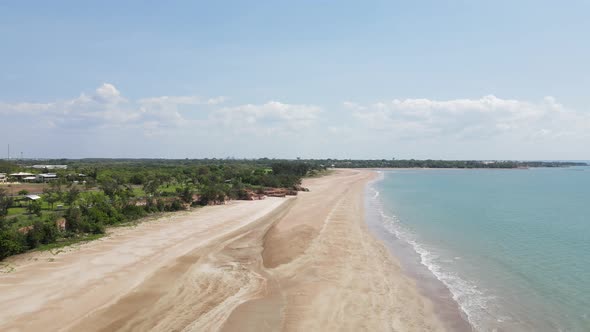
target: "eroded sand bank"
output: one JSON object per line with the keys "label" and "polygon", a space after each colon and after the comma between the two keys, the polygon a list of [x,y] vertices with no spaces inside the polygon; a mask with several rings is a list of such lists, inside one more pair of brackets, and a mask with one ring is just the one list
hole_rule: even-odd
{"label": "eroded sand bank", "polygon": [[305,180],[304,186],[311,189],[295,198],[232,203],[226,206],[210,207],[164,220],[141,224],[133,229],[119,230],[112,236],[83,246],[79,249],[51,257],[39,256],[37,260],[27,260],[27,255],[8,261],[16,267],[13,272],[0,275],[0,331],[38,331],[65,330],[80,331],[147,330],[170,331],[328,331],[332,330],[411,331],[442,330],[442,326],[433,311],[431,303],[420,295],[413,282],[404,276],[385,248],[369,234],[364,222],[363,199],[364,185],[374,174],[368,171],[342,170],[326,177]]}

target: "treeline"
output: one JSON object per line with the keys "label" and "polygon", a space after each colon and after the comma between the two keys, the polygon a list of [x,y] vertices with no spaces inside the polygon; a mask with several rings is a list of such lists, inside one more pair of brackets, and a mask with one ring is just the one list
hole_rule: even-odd
{"label": "treeline", "polygon": [[[211,163],[195,164],[175,163],[171,161],[156,162],[93,160],[92,161],[60,162],[68,165],[68,170],[56,170],[60,177],[44,188],[41,200],[28,201],[26,220],[30,221],[27,227],[23,227],[21,217],[9,216],[11,209],[16,210],[16,201],[25,198],[9,196],[5,188],[0,188],[0,259],[48,244],[86,236],[103,234],[107,226],[135,220],[150,213],[182,210],[190,206],[219,204],[229,199],[251,199],[253,194],[260,193],[269,188],[285,188],[291,190],[299,190],[302,177],[326,169],[318,165],[295,161],[270,161],[266,164],[246,163]],[[62,203],[63,210],[53,210],[56,203]],[[41,212],[42,203],[48,207]]]}
{"label": "treeline", "polygon": [[12,162],[5,160],[0,160],[0,173],[11,173],[17,170],[19,167],[18,165]]}
{"label": "treeline", "polygon": [[[110,168],[115,167],[127,167],[131,169],[144,168],[148,169],[153,167],[157,168],[168,167],[173,168],[181,166],[189,167],[194,166],[217,166],[221,165],[225,167],[240,166],[238,167],[248,166],[256,168],[269,168],[278,163],[305,165],[312,168],[507,168],[530,167],[554,167],[585,166],[589,165],[584,162],[556,161],[513,161],[491,160],[487,161],[477,160],[436,160],[428,159],[424,160],[412,159],[369,159],[365,160],[343,159],[304,159],[290,160],[262,158],[258,159],[214,159],[82,159],[76,160],[62,159],[43,161],[43,163],[54,164],[64,164],[77,169],[84,169],[96,167]],[[32,165],[41,162],[32,160],[21,162],[22,165]]]}

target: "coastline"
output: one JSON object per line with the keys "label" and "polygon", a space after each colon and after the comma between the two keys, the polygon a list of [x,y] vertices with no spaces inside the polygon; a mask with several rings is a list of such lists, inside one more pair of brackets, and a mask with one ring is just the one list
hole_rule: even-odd
{"label": "coastline", "polygon": [[[388,249],[391,254],[398,262],[407,276],[414,280],[422,295],[430,299],[437,308],[437,314],[447,329],[453,331],[475,331],[465,312],[461,309],[460,305],[454,298],[453,294],[444,282],[438,279],[422,261],[422,257],[414,246],[398,235],[396,231],[391,228],[391,217],[384,214],[379,191],[375,188],[376,184],[384,179],[383,173],[379,173],[378,177],[368,183],[365,198],[365,203],[367,207],[366,220],[370,230]],[[395,169],[381,169],[374,170],[378,172],[382,170],[390,171]]]}
{"label": "coastline", "polygon": [[[367,190],[367,201],[378,201],[374,219],[368,218],[373,230],[384,238],[406,271],[435,303],[442,293],[436,290],[436,284],[444,284],[459,307],[462,315],[475,330],[513,331],[518,330],[584,330],[588,325],[587,307],[588,289],[581,276],[588,273],[587,265],[579,262],[588,261],[588,255],[581,248],[585,247],[584,236],[589,233],[584,217],[589,214],[584,199],[589,178],[584,174],[585,169],[546,169],[528,172],[498,172],[491,176],[485,172],[417,171],[400,172],[383,170],[384,179]],[[573,256],[578,264],[570,264]]]}
{"label": "coastline", "polygon": [[364,199],[366,186],[376,173],[368,170],[338,170],[329,176],[306,179],[303,185],[311,189],[293,198],[233,203],[226,206],[208,207],[197,212],[144,224],[83,246],[78,250],[56,255],[54,259],[34,261],[0,277],[0,329],[5,330],[214,330],[234,331],[267,330],[332,330],[342,328],[360,330],[444,331],[445,327],[435,312],[432,301],[420,293],[415,281],[406,275],[395,258],[369,230],[365,217]]}
{"label": "coastline", "polygon": [[[225,327],[227,331],[251,331],[260,330],[260,326],[269,326],[268,330],[287,330],[329,331],[341,329],[379,331],[397,330],[408,331],[445,331],[444,327],[436,314],[431,301],[419,293],[414,281],[403,274],[399,265],[380,241],[371,234],[365,221],[364,197],[366,185],[374,176],[374,171],[355,170],[338,170],[328,177],[306,180],[304,184],[311,191],[300,196],[288,214],[274,225],[264,238],[263,264],[271,282],[267,290],[259,299],[244,304],[233,313]],[[268,323],[273,311],[282,313],[281,321]]]}
{"label": "coastline", "polygon": [[[397,168],[395,167],[380,167],[376,168],[365,168],[368,170],[377,171],[385,170],[389,171],[402,170],[406,171],[411,170],[529,170],[533,167],[528,167],[506,168],[477,167],[471,168],[451,168],[445,167],[447,168],[419,167],[412,167],[414,168],[402,167]],[[541,168],[540,166],[535,168]]]}

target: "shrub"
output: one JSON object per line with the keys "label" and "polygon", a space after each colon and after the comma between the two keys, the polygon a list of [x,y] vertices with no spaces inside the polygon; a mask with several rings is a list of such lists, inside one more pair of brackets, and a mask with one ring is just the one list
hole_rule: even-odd
{"label": "shrub", "polygon": [[40,217],[42,215],[41,210],[41,203],[36,200],[32,201],[31,201],[28,207],[28,209],[29,213],[34,214]]}
{"label": "shrub", "polygon": [[179,211],[184,209],[184,208],[180,200],[176,199],[169,205],[168,211]]}
{"label": "shrub", "polygon": [[40,221],[36,221],[33,225],[33,227],[26,235],[26,240],[28,247],[32,249],[37,247],[41,244],[46,244],[55,242],[57,238],[58,234],[58,230],[54,223],[48,223]]}
{"label": "shrub", "polygon": [[57,227],[54,222],[48,222],[50,223],[45,222],[47,223],[43,223],[43,227],[42,230],[43,236],[41,241],[43,244],[47,244],[52,243],[56,241],[59,233],[59,231]]}
{"label": "shrub", "polygon": [[71,232],[77,232],[81,229],[82,215],[80,209],[77,207],[71,207],[66,210],[65,216],[64,216],[66,220],[66,231]]}
{"label": "shrub", "polygon": [[26,243],[28,247],[32,249],[37,247],[41,243],[42,233],[34,228],[30,230],[29,230],[27,234],[26,235]]}
{"label": "shrub", "polygon": [[124,207],[124,208],[122,212],[125,217],[129,220],[133,220],[138,219],[145,216],[147,213],[145,209],[141,206],[138,206],[131,205]]}
{"label": "shrub", "polygon": [[27,249],[25,236],[22,234],[14,230],[0,229],[0,260],[1,260],[9,256],[17,254],[23,252]]}

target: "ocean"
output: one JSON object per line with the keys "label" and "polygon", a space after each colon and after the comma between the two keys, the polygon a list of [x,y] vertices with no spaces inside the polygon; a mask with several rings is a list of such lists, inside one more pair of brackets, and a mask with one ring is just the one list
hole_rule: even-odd
{"label": "ocean", "polygon": [[[366,197],[368,226],[385,241],[408,274],[416,279],[419,286],[441,309],[446,303],[455,309],[476,331],[590,331],[590,167],[570,167],[503,170],[480,169],[474,170],[458,170],[452,169],[382,170],[379,179],[369,185]],[[443,316],[454,318],[452,310],[444,309]]]}

